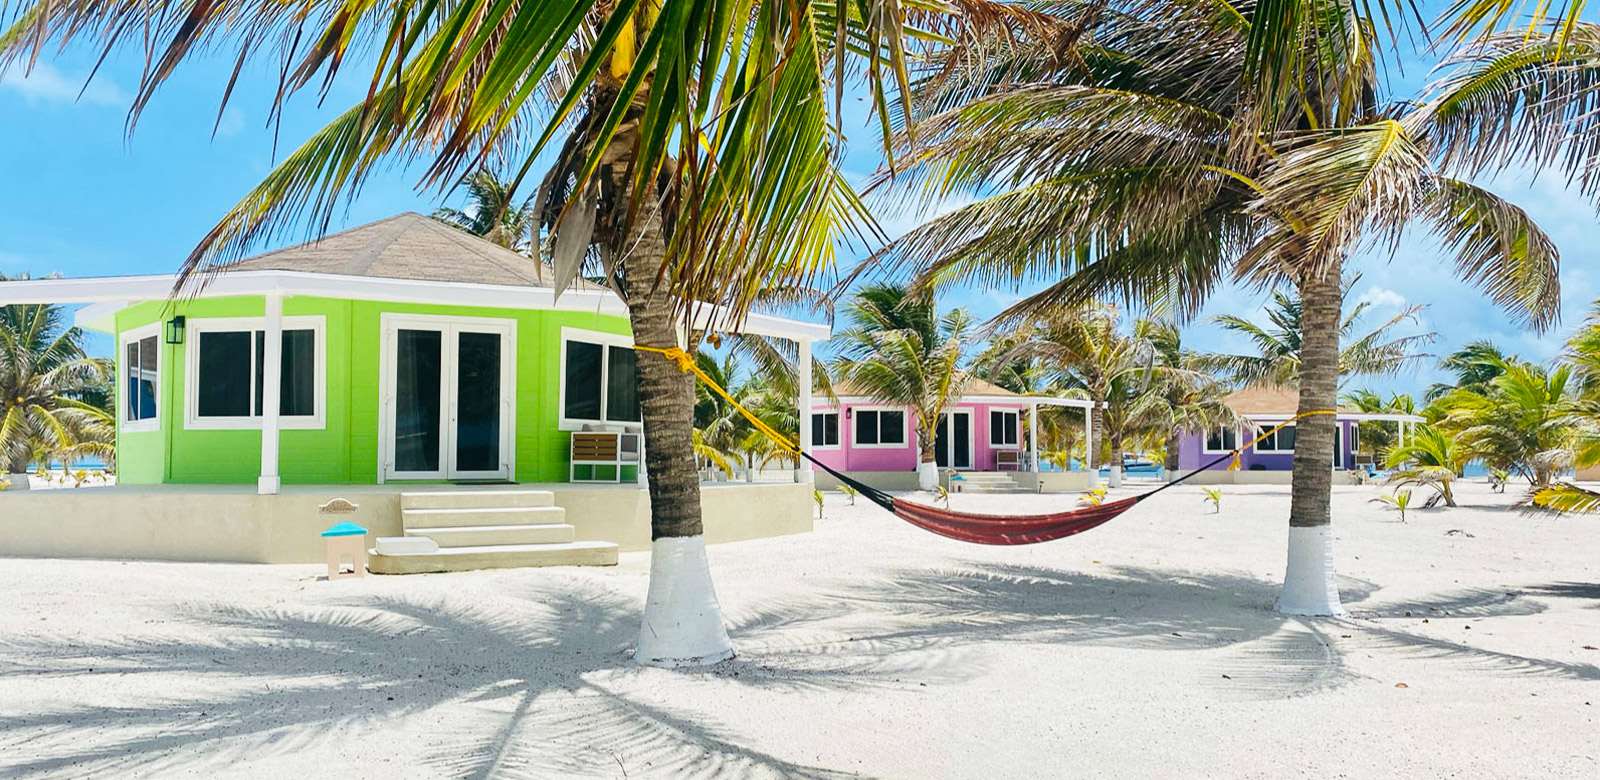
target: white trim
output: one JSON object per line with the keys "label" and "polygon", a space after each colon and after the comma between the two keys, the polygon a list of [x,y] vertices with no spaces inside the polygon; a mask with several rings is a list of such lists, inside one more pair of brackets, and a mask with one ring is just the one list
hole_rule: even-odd
{"label": "white trim", "polygon": [[[968,408],[961,409],[947,409],[944,413],[944,421],[948,438],[946,444],[949,451],[944,454],[948,464],[942,468],[953,468],[959,470],[976,470],[976,459],[975,410]],[[955,460],[954,415],[959,414],[967,417],[968,434],[967,463],[965,467],[954,465]],[[937,451],[937,428],[935,434],[935,446]]]}
{"label": "white trim", "polygon": [[[518,328],[516,319],[382,312],[380,316],[380,334],[378,474],[380,484],[390,480],[469,479],[512,479],[516,473],[515,440],[517,422],[516,367]],[[403,472],[397,470],[393,461],[396,404],[397,334],[400,329],[431,330],[441,332],[439,469],[429,472]],[[490,471],[465,471],[456,467],[456,426],[458,383],[457,371],[459,344],[458,334],[463,333],[496,333],[502,337],[500,388],[501,394],[500,457],[501,469]]]}
{"label": "white trim", "polygon": [[812,419],[818,419],[831,414],[837,418],[836,429],[837,440],[833,445],[828,445],[818,442],[813,435],[808,451],[835,451],[843,449],[844,440],[843,415],[840,409],[817,409],[813,408],[810,412]]}
{"label": "white trim", "polygon": [[[199,290],[190,285],[182,293],[199,299],[273,293],[342,299],[535,310],[581,311],[628,317],[628,306],[610,290],[567,290],[558,299],[552,288],[545,287],[443,282],[290,271],[225,271],[210,276]],[[171,296],[178,277],[167,275],[35,280],[8,282],[0,290],[0,305],[18,303],[42,304],[114,301],[168,300]],[[790,339],[826,340],[831,334],[831,326],[751,312],[744,317],[738,332]],[[726,317],[720,307],[698,307],[693,325],[722,324]]]}
{"label": "white trim", "polygon": [[[903,449],[912,445],[912,438],[910,414],[906,408],[892,405],[864,405],[850,407],[851,421],[850,445],[852,449]],[[856,418],[862,411],[881,412],[899,412],[902,416],[902,441],[895,443],[881,443],[881,415],[879,428],[880,436],[880,443],[872,444],[860,443],[857,438],[859,429]]]}
{"label": "white trim", "polygon": [[[167,399],[163,383],[168,367],[167,351],[163,331],[164,322],[160,321],[119,333],[115,364],[119,367],[114,385],[116,396],[116,417],[122,433],[135,433],[159,431],[163,419],[162,406]],[[156,370],[155,417],[134,421],[127,419],[129,397],[126,385],[129,371],[125,364],[127,346],[151,337],[156,339],[157,366]]]}
{"label": "white trim", "polygon": [[[1258,454],[1293,454],[1294,448],[1284,449],[1277,447],[1277,434],[1281,433],[1286,430],[1295,430],[1296,440],[1298,443],[1298,434],[1297,425],[1291,423],[1274,432],[1272,439],[1273,447],[1269,448],[1265,447],[1266,441],[1259,442],[1252,446],[1253,451]],[[1268,425],[1261,427],[1269,429],[1275,426]]]}
{"label": "white trim", "polygon": [[[975,405],[979,404],[1007,406],[1022,409],[1036,404],[1086,409],[1092,409],[1095,404],[1091,401],[1071,398],[1036,396],[963,396],[950,402],[950,405]],[[879,398],[863,395],[836,395],[838,402],[850,404],[879,402]],[[833,400],[826,395],[814,394],[812,399],[830,402]]]}
{"label": "white trim", "polygon": [[[261,409],[251,416],[201,417],[198,413],[198,398],[200,335],[207,332],[250,332],[252,356],[248,375],[250,384],[250,404],[255,405],[255,390],[256,362],[261,356],[255,354],[254,331],[266,331],[266,321],[264,317],[187,318],[185,331],[184,426],[185,430],[261,430],[262,424]],[[326,426],[326,320],[324,315],[301,315],[282,317],[282,331],[312,330],[314,344],[313,369],[314,411],[312,415],[280,416],[279,427],[284,430],[323,430]]]}
{"label": "white trim", "polygon": [[73,312],[74,325],[81,329],[111,334],[116,333],[116,325],[114,315],[129,305],[127,301],[118,300],[93,303],[82,307]]}
{"label": "white trim", "polygon": [[[585,425],[618,426],[638,426],[642,431],[642,408],[640,421],[611,420],[605,416],[609,411],[609,349],[616,348],[632,349],[634,345],[631,335],[620,334],[563,326],[561,329],[558,370],[558,429],[564,431],[581,431]],[[566,382],[567,346],[570,340],[601,345],[606,348],[602,351],[600,386],[600,401],[601,419],[567,418],[566,413]]]}
{"label": "white trim", "polygon": [[[1209,435],[1211,431],[1209,429],[1202,432],[1202,454],[1223,454],[1231,452],[1237,447],[1240,440],[1240,433],[1238,427],[1232,428],[1235,439],[1234,444],[1235,448],[1215,449],[1209,448]],[[1218,431],[1224,431],[1228,426],[1219,426],[1215,426]]]}
{"label": "white trim", "polygon": [[[988,422],[989,434],[989,449],[994,450],[1022,450],[1021,419],[1021,409],[999,408],[992,407],[988,411],[991,418]],[[995,429],[993,423],[993,417],[994,413],[1009,414],[1014,418],[1011,425],[1016,441],[1009,443],[994,441]]]}
{"label": "white trim", "polygon": [[[1426,422],[1426,418],[1416,414],[1338,413],[1335,418],[1340,421],[1372,422],[1376,421],[1401,422]],[[1275,414],[1240,414],[1247,420],[1258,422],[1281,422],[1295,418],[1296,414]]]}

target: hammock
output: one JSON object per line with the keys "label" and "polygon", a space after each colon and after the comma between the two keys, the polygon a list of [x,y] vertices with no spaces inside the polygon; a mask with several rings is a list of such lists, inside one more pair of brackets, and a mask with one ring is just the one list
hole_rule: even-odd
{"label": "hammock", "polygon": [[635,346],[634,350],[660,353],[673,360],[681,371],[695,374],[700,381],[739,411],[754,427],[787,451],[806,460],[896,516],[918,527],[941,536],[966,542],[991,545],[1020,545],[1052,541],[1093,529],[1119,516],[1141,501],[1178,484],[1226,460],[1232,459],[1230,470],[1238,469],[1240,452],[1300,418],[1320,414],[1335,414],[1335,410],[1318,410],[1299,413],[1250,441],[1179,477],[1142,494],[1108,503],[1060,512],[1035,515],[999,515],[954,511],[897,498],[848,476],[820,462],[746,409],[698,367],[691,356],[680,348],[659,348]]}

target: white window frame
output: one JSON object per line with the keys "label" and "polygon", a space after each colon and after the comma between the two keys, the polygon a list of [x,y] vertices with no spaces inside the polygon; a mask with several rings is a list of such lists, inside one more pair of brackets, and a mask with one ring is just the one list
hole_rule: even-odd
{"label": "white window frame", "polygon": [[[1264,440],[1254,445],[1254,451],[1259,454],[1290,454],[1294,453],[1294,448],[1284,449],[1277,447],[1277,433],[1292,429],[1296,430],[1296,440],[1298,441],[1297,423],[1289,423],[1273,435],[1271,447],[1266,446],[1267,442]],[[1263,433],[1279,425],[1283,425],[1283,422],[1270,422],[1261,425]]]}
{"label": "white window frame", "polygon": [[[267,330],[265,317],[209,318],[191,318],[186,319],[184,394],[185,420],[184,427],[188,430],[261,430],[262,418],[259,414],[250,416],[202,417],[198,414],[198,400],[200,337],[202,333],[215,332],[263,331]],[[322,315],[283,316],[281,331],[312,330],[314,343],[313,366],[314,415],[279,415],[279,428],[283,430],[324,430],[326,426],[326,317]],[[253,384],[256,373],[255,357],[248,372]],[[252,385],[252,404],[254,400],[254,389]]]}
{"label": "white window frame", "polygon": [[[1202,432],[1202,454],[1225,454],[1233,451],[1233,448],[1225,449],[1213,449],[1209,447],[1209,436],[1212,431],[1209,429]],[[1233,427],[1233,431],[1235,438],[1235,448],[1240,440],[1240,435],[1238,427]],[[1220,426],[1215,426],[1215,430],[1220,431],[1226,430],[1229,426]]]}
{"label": "white window frame", "polygon": [[[168,368],[163,333],[164,322],[159,322],[129,330],[119,335],[116,363],[119,367],[115,388],[117,392],[117,418],[121,425],[121,430],[126,433],[159,431],[163,415],[162,408],[165,397],[164,378]],[[156,388],[156,413],[152,418],[135,421],[128,420],[128,389],[126,385],[129,373],[126,364],[126,346],[152,337],[156,338],[157,369]]]}
{"label": "white window frame", "polygon": [[845,438],[843,423],[844,419],[841,409],[832,408],[819,410],[813,408],[811,415],[813,419],[820,418],[827,415],[831,415],[837,418],[836,430],[838,435],[838,441],[832,445],[827,445],[817,441],[813,432],[811,447],[812,451],[819,451],[838,450],[842,449]]}
{"label": "white window frame", "polygon": [[[880,405],[851,406],[851,429],[850,440],[852,449],[904,449],[911,445],[913,435],[909,412],[903,407]],[[902,431],[902,441],[897,443],[878,443],[872,444],[859,442],[858,437],[860,430],[856,416],[865,411],[870,412],[897,412],[901,414],[903,422]],[[880,435],[881,433],[881,417],[880,419]]]}
{"label": "white window frame", "polygon": [[600,404],[602,419],[567,418],[566,413],[566,370],[568,342],[573,341],[601,344],[608,349],[621,347],[631,349],[635,346],[632,336],[563,326],[561,330],[561,341],[558,368],[558,429],[564,431],[581,431],[585,425],[624,426],[636,426],[642,430],[642,408],[641,420],[633,421],[603,419],[609,410],[609,354],[604,355],[601,363]]}
{"label": "white window frame", "polygon": [[[1020,423],[1021,419],[1021,409],[999,408],[990,407],[988,411],[990,416],[989,427],[989,445],[991,450],[1020,450],[1022,440]],[[1008,443],[995,441],[996,429],[993,424],[993,416],[998,413],[1012,417],[1010,425],[1015,434],[1016,442]]]}

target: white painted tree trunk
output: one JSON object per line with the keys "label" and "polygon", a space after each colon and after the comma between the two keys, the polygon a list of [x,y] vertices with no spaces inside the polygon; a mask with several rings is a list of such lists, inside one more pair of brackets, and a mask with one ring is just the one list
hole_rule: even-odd
{"label": "white painted tree trunk", "polygon": [[939,485],[939,472],[937,463],[930,461],[920,463],[917,471],[919,488],[925,491],[932,491]]}
{"label": "white painted tree trunk", "polygon": [[1123,471],[1120,465],[1115,463],[1109,466],[1109,476],[1108,480],[1110,488],[1118,488],[1122,487],[1123,481]]}
{"label": "white painted tree trunk", "polygon": [[640,664],[670,668],[714,664],[733,657],[735,653],[724,624],[711,580],[703,535],[685,537],[665,537],[653,541],[649,587],[639,639],[633,658]]}
{"label": "white painted tree trunk", "polygon": [[1344,616],[1348,614],[1342,606],[1335,580],[1331,525],[1289,528],[1288,551],[1285,579],[1275,610],[1283,614],[1309,616]]}

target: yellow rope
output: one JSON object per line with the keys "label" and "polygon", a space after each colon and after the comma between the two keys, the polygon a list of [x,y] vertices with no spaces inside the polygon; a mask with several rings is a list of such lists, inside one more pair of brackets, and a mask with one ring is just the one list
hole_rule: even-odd
{"label": "yellow rope", "polygon": [[702,370],[698,366],[692,356],[680,347],[658,348],[635,345],[635,350],[662,354],[675,363],[680,371],[693,374],[707,387],[729,403],[739,412],[759,431],[773,440],[787,451],[798,454],[800,450],[797,445],[746,409]]}
{"label": "yellow rope", "polygon": [[1314,410],[1297,414],[1263,433],[1254,439],[1232,450],[1233,458],[1227,470],[1239,470],[1241,466],[1241,452],[1265,439],[1281,429],[1293,423],[1300,418],[1316,415],[1337,414],[1336,410],[1328,409],[1324,410]]}

